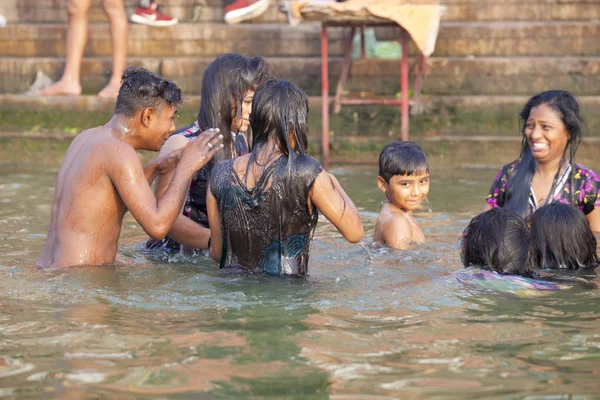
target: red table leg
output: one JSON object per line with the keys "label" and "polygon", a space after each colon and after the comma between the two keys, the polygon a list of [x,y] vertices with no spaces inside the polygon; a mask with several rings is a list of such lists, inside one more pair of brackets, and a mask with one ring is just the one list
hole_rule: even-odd
{"label": "red table leg", "polygon": [[401,40],[402,49],[401,70],[401,102],[402,100],[401,109],[401,141],[409,141],[409,136],[408,93],[409,88],[408,73],[408,32],[404,29],[402,29]]}
{"label": "red table leg", "polygon": [[411,115],[415,115],[415,113],[418,108],[419,97],[422,86],[423,78],[424,78],[426,57],[421,53],[419,53],[418,69],[417,72],[414,86],[412,106],[414,107],[411,110]]}
{"label": "red table leg", "polygon": [[325,26],[322,26],[321,37],[322,69],[321,67],[322,85],[322,165],[325,170],[327,170],[329,166],[329,126],[328,81],[328,46],[327,31]]}
{"label": "red table leg", "polygon": [[352,61],[351,56],[353,39],[356,29],[355,27],[352,27],[344,50],[344,60],[340,76],[337,84],[335,97],[334,104],[334,113],[337,114],[341,111],[341,100],[345,83],[347,79],[350,67]]}

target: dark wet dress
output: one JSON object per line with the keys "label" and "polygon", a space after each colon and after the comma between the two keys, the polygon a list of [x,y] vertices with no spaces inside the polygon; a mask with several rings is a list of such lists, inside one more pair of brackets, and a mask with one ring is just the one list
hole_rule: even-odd
{"label": "dark wet dress", "polygon": [[220,267],[237,265],[254,272],[262,272],[272,275],[307,275],[310,244],[318,219],[318,211],[313,206],[313,211],[309,213],[309,193],[317,176],[322,170],[321,165],[311,157],[292,154],[290,158],[283,156],[271,163],[257,180],[253,188],[247,189],[243,176],[239,176],[233,167],[234,160],[226,161],[214,167],[211,178],[211,192],[215,197],[220,211],[223,240],[222,254]]}
{"label": "dark wet dress", "polygon": [[[183,210],[183,214],[195,222],[206,228],[209,227],[206,204],[207,184],[210,173],[206,165],[196,173],[191,183]],[[180,244],[174,240],[167,236],[164,240],[157,240],[150,237],[146,243],[146,249],[159,250],[170,252],[180,252]],[[243,133],[232,133],[236,155],[237,157],[248,153],[247,143]],[[203,133],[196,122],[173,133],[171,136],[179,134],[191,140]]]}

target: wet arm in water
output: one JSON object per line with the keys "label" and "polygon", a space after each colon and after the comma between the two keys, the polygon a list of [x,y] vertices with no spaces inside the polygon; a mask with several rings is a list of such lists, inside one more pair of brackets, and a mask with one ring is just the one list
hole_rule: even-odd
{"label": "wet arm in water", "polygon": [[207,192],[207,207],[209,223],[211,234],[210,256],[214,261],[218,263],[221,261],[222,251],[222,238],[221,217],[216,198],[213,196],[209,185]]}
{"label": "wet arm in water", "polygon": [[[168,233],[169,237],[179,243],[188,247],[206,249],[208,248],[208,240],[210,237],[210,230],[195,222],[183,215],[181,210],[177,218],[171,227]],[[190,141],[181,135],[175,135],[170,138],[161,149],[159,157],[165,157],[168,155],[174,154],[186,146]],[[159,173],[155,189],[156,196],[159,197],[164,193],[172,179],[174,172],[173,170],[163,172]]]}
{"label": "wet arm in water", "polygon": [[312,203],[338,230],[349,242],[357,243],[362,239],[364,232],[362,222],[354,204],[341,187],[335,177],[323,170],[316,178],[310,193],[310,199]]}
{"label": "wet arm in water", "polygon": [[600,208],[594,208],[594,210],[587,215],[587,218],[591,229],[597,239],[600,238]]}
{"label": "wet arm in water", "polygon": [[[195,171],[205,165],[216,152],[222,148],[220,142],[222,137],[217,137],[218,131],[192,141],[188,144],[182,153],[181,160],[175,171],[168,187],[162,195],[157,199],[152,192],[148,184],[140,161],[135,151],[130,146],[119,146],[114,149],[115,153],[106,156],[116,159],[120,159],[120,163],[113,163],[108,171],[109,177],[119,193],[127,208],[148,235],[156,239],[164,238],[181,210],[193,175]],[[211,146],[207,146],[210,140]]]}

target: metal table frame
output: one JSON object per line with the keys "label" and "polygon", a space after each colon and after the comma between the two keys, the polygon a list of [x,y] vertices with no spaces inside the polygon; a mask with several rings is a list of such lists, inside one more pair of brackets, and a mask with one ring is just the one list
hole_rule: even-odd
{"label": "metal table frame", "polygon": [[426,57],[419,51],[418,65],[412,102],[408,98],[409,77],[408,68],[408,51],[409,35],[407,31],[400,27],[401,33],[402,57],[400,62],[401,100],[393,98],[374,98],[370,99],[354,98],[343,98],[343,91],[348,75],[352,61],[351,55],[353,38],[358,27],[361,31],[361,57],[365,59],[364,27],[369,26],[383,27],[387,26],[398,27],[396,23],[352,22],[328,22],[322,23],[321,36],[321,44],[322,66],[321,70],[322,86],[322,164],[326,170],[329,166],[329,88],[328,65],[328,46],[327,27],[349,27],[350,31],[344,49],[344,59],[340,76],[337,84],[334,102],[334,112],[339,113],[342,105],[384,105],[401,106],[401,140],[405,141],[409,140],[409,118],[408,107],[417,101],[422,86]]}

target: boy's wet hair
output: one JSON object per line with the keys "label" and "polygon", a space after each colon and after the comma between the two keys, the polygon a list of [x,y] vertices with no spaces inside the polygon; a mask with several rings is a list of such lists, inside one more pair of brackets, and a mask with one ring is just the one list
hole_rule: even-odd
{"label": "boy's wet hair", "polygon": [[429,166],[425,154],[419,145],[413,142],[399,141],[386,145],[379,156],[379,174],[387,183],[394,175],[409,175],[407,176],[429,173]]}
{"label": "boy's wet hair", "polygon": [[576,269],[595,266],[600,262],[596,253],[597,242],[586,217],[580,210],[573,206],[556,202],[545,205],[535,211],[532,218],[531,227],[531,259],[534,264],[542,268],[557,269],[561,268]]}
{"label": "boy's wet hair", "polygon": [[[521,111],[519,115],[522,137],[522,147],[519,164],[513,177],[509,180],[506,190],[506,196],[505,207],[526,218],[529,209],[528,203],[531,183],[535,170],[535,160],[526,138],[525,131],[528,119],[532,109],[543,104],[553,109],[562,121],[569,136],[561,161],[559,165],[563,165],[567,159],[571,166],[571,170],[569,178],[570,183],[573,188],[576,165],[575,160],[576,151],[581,140],[585,123],[580,111],[579,105],[576,99],[570,92],[562,90],[550,90],[538,94],[530,98]],[[547,198],[552,198],[550,194],[554,192],[559,179],[560,169],[556,173]],[[575,197],[571,192],[571,204],[575,204]]]}
{"label": "boy's wet hair", "polygon": [[[251,89],[255,89],[269,80],[271,75],[267,62],[261,57],[249,58],[237,53],[227,53],[217,58],[209,64],[203,74],[201,94],[201,103],[197,119],[201,131],[212,128],[219,128],[224,137],[223,141],[224,149],[216,154],[209,164],[209,168],[222,160],[232,158],[232,137],[228,134],[231,130],[233,119],[242,114],[242,104],[246,92]],[[252,137],[247,135],[249,147],[252,147]],[[234,109],[232,114],[232,105]]]}
{"label": "boy's wet hair", "polygon": [[465,267],[474,266],[485,267],[501,274],[510,274],[526,276],[533,276],[534,272],[529,261],[529,231],[523,218],[505,209],[495,208],[480,214],[473,218],[464,231],[461,244],[461,260]]}
{"label": "boy's wet hair", "polygon": [[124,72],[121,79],[121,84],[116,103],[115,114],[122,114],[130,117],[134,115],[139,111],[149,108],[157,108],[165,104],[172,106],[176,106],[182,102],[181,91],[176,84],[157,75],[141,67],[129,67]]}

